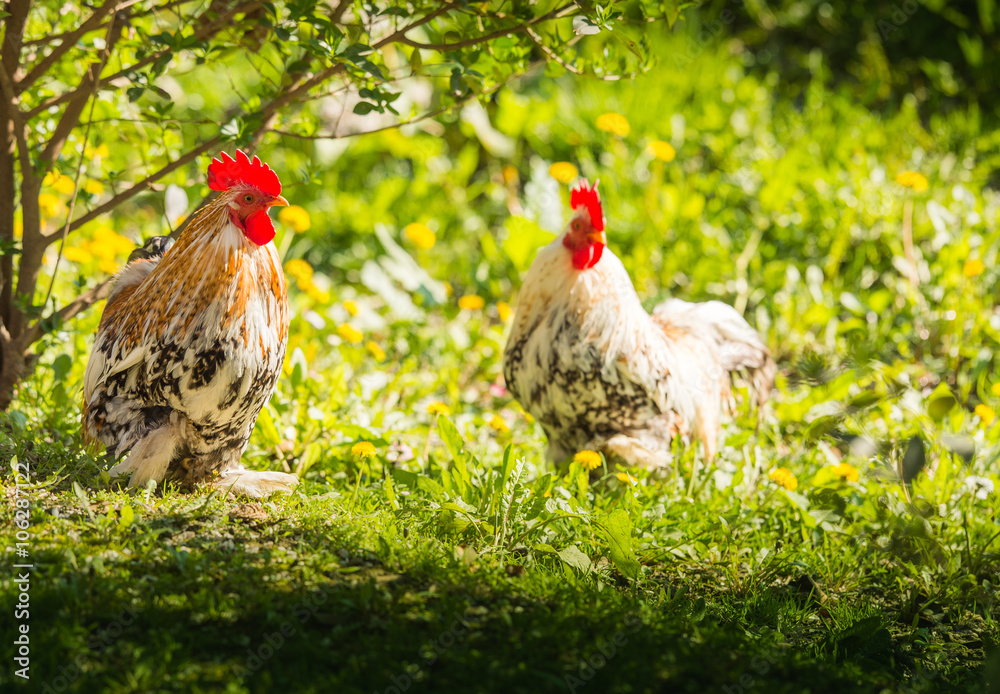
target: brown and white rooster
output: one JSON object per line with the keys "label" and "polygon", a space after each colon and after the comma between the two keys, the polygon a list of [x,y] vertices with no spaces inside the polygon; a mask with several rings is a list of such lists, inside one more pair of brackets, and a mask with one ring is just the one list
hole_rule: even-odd
{"label": "brown and white rooster", "polygon": [[172,479],[187,487],[204,481],[254,497],[289,488],[298,480],[293,474],[245,470],[239,462],[259,413],[271,395],[283,365],[289,322],[285,280],[273,238],[276,232],[267,212],[270,207],[287,205],[277,175],[255,156],[252,161],[238,149],[235,159],[224,153],[208,167],[208,185],[221,194],[199,211],[174,244],[167,237],[156,237],[134,252],[115,280],[102,316],[85,375],[82,430],[89,440],[102,442],[114,456],[128,455],[111,469],[112,476],[129,475],[132,488]]}
{"label": "brown and white rooster", "polygon": [[571,192],[572,219],[562,235],[539,252],[525,278],[504,357],[504,373],[507,385],[526,410],[541,423],[548,436],[548,459],[558,463],[582,450],[601,450],[611,459],[633,465],[660,467],[670,464],[671,441],[677,436],[693,436],[703,442],[706,458],[710,460],[717,450],[723,409],[731,399],[731,378],[735,372],[748,372],[760,406],[768,399],[774,381],[775,365],[764,342],[735,309],[718,301],[694,304],[672,299],[657,306],[651,316],[645,311],[621,261],[606,247],[605,222],[597,189],[583,180]]}

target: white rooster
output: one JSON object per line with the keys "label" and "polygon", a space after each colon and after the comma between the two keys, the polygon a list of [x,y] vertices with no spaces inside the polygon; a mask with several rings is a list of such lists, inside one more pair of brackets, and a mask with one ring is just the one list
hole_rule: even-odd
{"label": "white rooster", "polygon": [[644,310],[623,264],[606,246],[605,223],[597,188],[582,180],[571,192],[573,216],[564,232],[557,239],[539,251],[525,279],[503,359],[506,384],[527,411],[541,423],[548,436],[548,459],[558,463],[582,450],[599,450],[614,461],[659,468],[671,464],[671,441],[678,436],[692,436],[703,442],[706,459],[712,460],[717,450],[723,412],[732,399],[731,382],[735,372],[746,372],[760,407],[768,398],[774,382],[775,364],[761,338],[734,308],[717,301],[693,304],[672,298],[658,305],[651,315]]}

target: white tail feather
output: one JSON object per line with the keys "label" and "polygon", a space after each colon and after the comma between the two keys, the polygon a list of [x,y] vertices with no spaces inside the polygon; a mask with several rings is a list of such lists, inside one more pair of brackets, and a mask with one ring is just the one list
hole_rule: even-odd
{"label": "white tail feather", "polygon": [[165,479],[170,463],[174,456],[181,438],[178,424],[173,417],[170,422],[146,434],[131,450],[126,458],[110,469],[109,473],[112,478],[130,474],[129,487],[145,487],[149,480],[154,480],[158,484]]}

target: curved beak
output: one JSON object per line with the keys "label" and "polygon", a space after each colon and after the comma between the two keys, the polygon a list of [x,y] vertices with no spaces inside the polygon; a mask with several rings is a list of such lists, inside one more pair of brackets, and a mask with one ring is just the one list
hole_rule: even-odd
{"label": "curved beak", "polygon": [[587,239],[591,244],[599,243],[607,246],[606,232],[602,231],[591,230],[591,232],[587,234]]}
{"label": "curved beak", "polygon": [[288,206],[289,204],[287,200],[282,196],[279,195],[267,204],[268,207],[279,206]]}

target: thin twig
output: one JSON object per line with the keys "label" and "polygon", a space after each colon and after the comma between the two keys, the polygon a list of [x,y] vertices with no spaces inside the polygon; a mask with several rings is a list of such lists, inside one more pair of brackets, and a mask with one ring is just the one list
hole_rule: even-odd
{"label": "thin twig", "polygon": [[[74,178],[74,189],[63,228],[56,260],[45,297],[42,303],[42,310],[47,305],[51,296],[63,254],[66,240],[80,190],[80,179],[86,154],[86,149],[93,122],[93,115],[97,100],[98,83],[96,79],[90,101],[90,111],[87,124],[84,130],[79,157]],[[101,65],[96,74],[100,74],[111,54],[112,36],[115,25],[116,14],[108,24],[104,54]]]}

